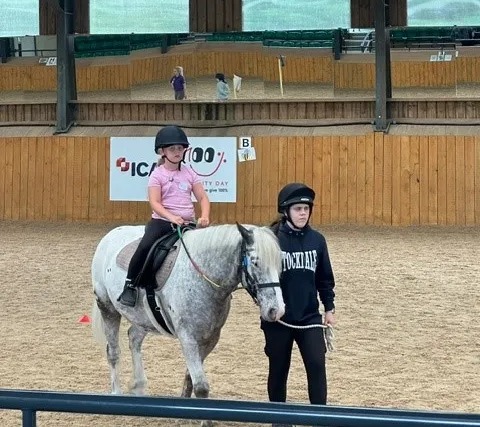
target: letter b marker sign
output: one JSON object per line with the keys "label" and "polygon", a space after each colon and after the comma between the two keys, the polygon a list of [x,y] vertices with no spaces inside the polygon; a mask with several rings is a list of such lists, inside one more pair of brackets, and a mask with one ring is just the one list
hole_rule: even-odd
{"label": "letter b marker sign", "polygon": [[250,137],[239,137],[239,147],[240,149],[251,148],[252,146],[252,138]]}

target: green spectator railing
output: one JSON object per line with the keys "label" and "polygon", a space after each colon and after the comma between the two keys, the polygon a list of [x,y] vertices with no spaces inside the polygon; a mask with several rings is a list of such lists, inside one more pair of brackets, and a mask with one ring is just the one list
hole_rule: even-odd
{"label": "green spectator railing", "polygon": [[97,35],[87,35],[75,36],[74,43],[74,53],[76,58],[101,56],[128,55],[132,51],[142,49],[157,48],[161,48],[163,54],[166,52],[169,46],[176,45],[189,34],[182,33],[177,34],[119,34]]}
{"label": "green spectator railing", "polygon": [[[337,51],[336,46],[342,41],[350,37],[347,29],[323,29],[321,30],[253,31],[239,32],[221,32],[204,35],[203,39],[207,42],[261,42],[263,46],[270,47],[297,48],[328,48]],[[100,56],[121,55],[126,55],[135,50],[153,48],[160,48],[164,54],[170,46],[178,44],[189,36],[188,32],[177,34],[140,34],[86,35],[76,36],[74,42],[76,58]],[[454,27],[396,27],[390,29],[390,40],[392,48],[437,47],[459,44],[466,45],[480,44],[480,27]]]}

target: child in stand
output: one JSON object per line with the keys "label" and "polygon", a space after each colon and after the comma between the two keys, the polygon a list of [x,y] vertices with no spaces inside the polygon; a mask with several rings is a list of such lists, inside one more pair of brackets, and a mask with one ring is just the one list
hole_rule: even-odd
{"label": "child in stand", "polygon": [[148,188],[148,198],[153,212],[151,219],[146,226],[144,235],[130,262],[124,289],[118,300],[124,305],[132,307],[136,305],[138,289],[136,279],[140,272],[150,249],[155,241],[172,230],[172,225],[181,225],[195,221],[194,205],[191,198],[192,192],[201,207],[201,214],[197,221],[197,226],[206,228],[209,224],[210,203],[200,178],[191,168],[181,168],[185,152],[189,145],[187,137],[183,130],[176,126],[166,126],[157,133],[155,141],[155,151],[160,157],[157,166],[149,177]]}
{"label": "child in stand", "polygon": [[225,101],[229,99],[230,90],[225,78],[224,74],[220,73],[216,73],[215,77],[217,81],[216,90],[216,96],[217,100],[221,101]]}
{"label": "child in stand", "polygon": [[170,83],[174,91],[174,100],[181,100],[186,99],[186,83],[185,79],[183,75],[183,68],[177,65],[174,69],[174,74],[170,80]]}

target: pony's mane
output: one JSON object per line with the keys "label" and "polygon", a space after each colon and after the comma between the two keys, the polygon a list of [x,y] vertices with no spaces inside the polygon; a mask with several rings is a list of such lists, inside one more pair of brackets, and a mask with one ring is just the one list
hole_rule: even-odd
{"label": "pony's mane", "polygon": [[254,227],[253,230],[256,251],[260,259],[265,265],[273,268],[280,273],[281,269],[281,251],[278,240],[274,233],[267,227]]}
{"label": "pony's mane", "polygon": [[[235,251],[240,243],[241,237],[236,225],[226,224],[207,227],[208,228],[197,230],[194,232],[186,233],[185,240],[189,247],[194,251],[205,251],[208,247],[217,248],[221,248],[226,251]],[[254,246],[256,252],[263,265],[274,268],[277,272],[281,270],[281,253],[277,238],[269,228],[252,225],[246,225],[245,227],[253,232]]]}

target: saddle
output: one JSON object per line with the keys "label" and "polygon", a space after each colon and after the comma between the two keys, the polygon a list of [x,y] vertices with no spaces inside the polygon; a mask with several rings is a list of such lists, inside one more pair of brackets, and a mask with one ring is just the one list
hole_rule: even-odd
{"label": "saddle", "polygon": [[[168,327],[162,314],[155,295],[155,290],[162,288],[168,279],[172,270],[178,255],[179,246],[174,244],[179,240],[179,235],[177,230],[171,230],[173,231],[163,236],[154,243],[147,256],[141,271],[135,280],[136,286],[145,288],[146,292],[147,301],[155,320],[163,330],[172,335],[171,328]],[[141,239],[137,239],[124,247],[117,256],[116,262],[119,267],[127,271],[131,259]],[[182,233],[195,228],[195,226],[189,224],[180,227]]]}
{"label": "saddle", "polygon": [[[161,289],[166,282],[169,276],[178,255],[178,245],[174,245],[179,239],[179,233],[175,230],[174,230],[158,239],[152,246],[146,258],[140,274],[135,279],[135,285],[149,290]],[[116,261],[117,265],[124,270],[127,271],[131,259],[141,239],[137,239],[124,247],[117,256]],[[189,230],[194,229],[195,225],[189,225],[181,226],[182,234]]]}

